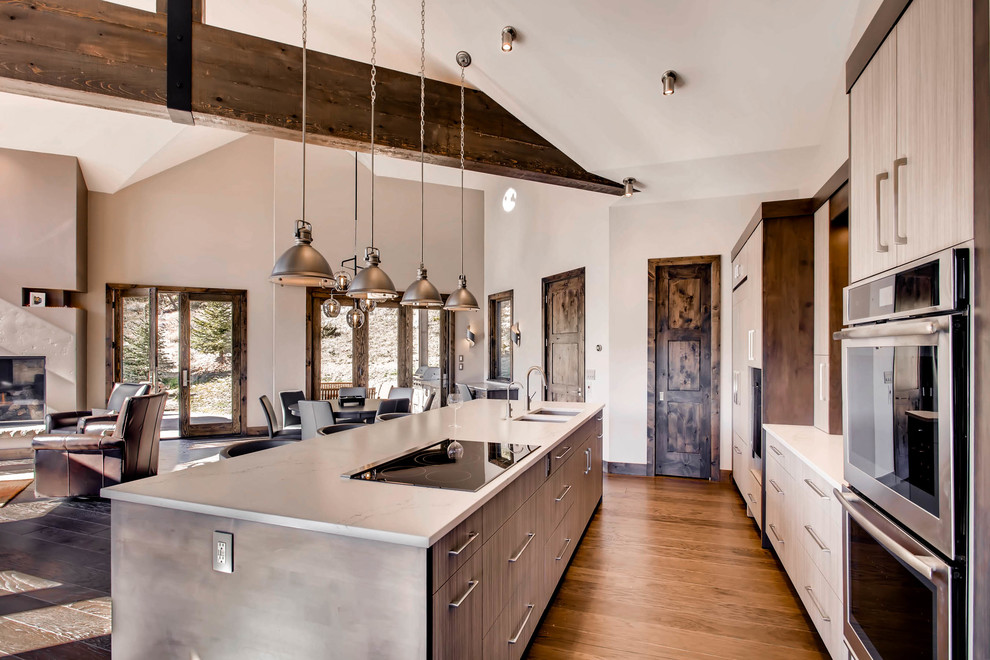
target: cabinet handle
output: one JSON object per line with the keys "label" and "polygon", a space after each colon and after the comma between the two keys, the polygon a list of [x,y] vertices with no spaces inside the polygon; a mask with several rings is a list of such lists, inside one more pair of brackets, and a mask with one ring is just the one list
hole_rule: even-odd
{"label": "cabinet handle", "polygon": [[805,528],[808,533],[823,552],[829,552],[830,554],[830,549],[826,546],[817,534],[811,525],[805,525]]}
{"label": "cabinet handle", "polygon": [[448,553],[449,556],[457,556],[461,554],[480,534],[476,532],[472,532],[468,535],[468,539],[460,546],[456,549],[450,550]]}
{"label": "cabinet handle", "polygon": [[769,481],[771,485],[776,491],[779,494],[783,494],[782,490],[776,482],[772,479],[769,480]]}
{"label": "cabinet handle", "polygon": [[535,606],[534,604],[527,604],[527,612],[518,629],[514,635],[508,641],[509,644],[514,644],[518,643],[527,625]]}
{"label": "cabinet handle", "polygon": [[732,390],[732,395],[733,403],[739,405],[739,377],[738,379],[739,373],[738,371],[733,371]]}
{"label": "cabinet handle", "polygon": [[747,495],[749,499],[752,504],[756,504],[756,502],[755,497],[751,494],[753,493],[747,493]]}
{"label": "cabinet handle", "polygon": [[556,561],[561,561],[567,549],[571,542],[572,538],[566,538],[565,543],[559,553],[555,558]]}
{"label": "cabinet handle", "polygon": [[803,480],[820,498],[825,499],[830,499],[811,479],[807,478]]}
{"label": "cabinet handle", "polygon": [[830,617],[827,615],[819,603],[817,599],[811,586],[805,586],[805,589],[808,593],[811,599],[813,604],[817,610],[822,620],[827,623],[831,621]]}
{"label": "cabinet handle", "polygon": [[466,591],[458,598],[456,600],[449,603],[449,607],[454,608],[460,607],[478,585],[479,581],[475,580],[468,581],[468,587]]}
{"label": "cabinet handle", "polygon": [[748,358],[750,361],[754,361],[754,338],[755,330],[751,328],[748,332]]}
{"label": "cabinet handle", "polygon": [[561,493],[554,501],[558,503],[561,502],[564,498],[568,494],[572,487],[571,485],[566,485]]}
{"label": "cabinet handle", "polygon": [[899,189],[899,168],[907,164],[907,158],[903,157],[895,160],[893,164],[893,206],[894,228],[894,242],[897,244],[905,244],[909,241],[907,235],[901,235],[899,219],[898,188]]}
{"label": "cabinet handle", "polygon": [[514,556],[509,558],[508,561],[510,563],[514,563],[518,561],[529,546],[535,536],[535,533],[528,533],[528,537],[526,541],[522,547]]}
{"label": "cabinet handle", "polygon": [[586,464],[586,469],[584,475],[590,473],[592,469],[591,450],[590,448],[585,450],[587,463]]}
{"label": "cabinet handle", "polygon": [[768,526],[770,530],[773,534],[777,541],[778,542],[782,544],[784,543],[783,539],[780,537],[776,529],[775,525],[771,523]]}
{"label": "cabinet handle", "polygon": [[560,460],[571,450],[570,446],[564,448],[564,451],[557,455],[555,457],[556,460]]}
{"label": "cabinet handle", "polygon": [[769,446],[771,450],[772,451],[778,456],[783,456],[782,452],[773,445],[769,445]]}
{"label": "cabinet handle", "polygon": [[600,422],[603,421],[604,415],[604,413],[603,413],[595,419],[595,420]]}
{"label": "cabinet handle", "polygon": [[825,390],[825,364],[823,361],[819,366],[819,400],[823,402],[826,401]]}
{"label": "cabinet handle", "polygon": [[876,247],[875,251],[878,253],[886,253],[889,247],[881,241],[881,198],[880,196],[881,182],[889,177],[887,172],[881,172],[876,175],[875,190],[876,214]]}
{"label": "cabinet handle", "polygon": [[738,446],[734,445],[733,444],[733,449],[735,453],[741,455],[742,453]]}

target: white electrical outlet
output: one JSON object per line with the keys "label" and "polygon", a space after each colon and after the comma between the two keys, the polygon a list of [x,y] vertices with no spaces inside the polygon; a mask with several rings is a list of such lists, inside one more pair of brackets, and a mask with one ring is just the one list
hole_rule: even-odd
{"label": "white electrical outlet", "polygon": [[225,532],[214,531],[213,536],[213,570],[218,572],[227,573],[233,573],[233,534]]}

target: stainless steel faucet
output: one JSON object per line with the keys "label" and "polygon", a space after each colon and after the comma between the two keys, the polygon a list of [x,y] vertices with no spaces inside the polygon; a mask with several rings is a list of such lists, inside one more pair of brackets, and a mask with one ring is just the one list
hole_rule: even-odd
{"label": "stainless steel faucet", "polygon": [[511,404],[511,389],[513,384],[521,386],[523,385],[517,381],[510,381],[507,386],[506,393],[506,399],[507,403],[506,410],[506,420],[511,420],[512,413]]}
{"label": "stainless steel faucet", "polygon": [[528,369],[526,376],[526,409],[528,413],[531,408],[531,402],[536,393],[530,394],[530,388],[531,374],[535,371],[539,373],[542,379],[544,387],[548,389],[548,383],[545,371],[539,366],[534,365]]}

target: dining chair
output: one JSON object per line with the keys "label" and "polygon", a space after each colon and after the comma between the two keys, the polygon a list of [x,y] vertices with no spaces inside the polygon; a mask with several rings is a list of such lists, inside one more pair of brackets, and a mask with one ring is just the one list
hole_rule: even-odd
{"label": "dining chair", "polygon": [[396,412],[391,413],[387,413],[376,416],[376,422],[382,422],[401,418],[406,417],[411,415],[413,413]]}
{"label": "dining chair", "polygon": [[358,423],[342,423],[326,426],[318,429],[318,435],[325,436],[354,429],[362,428],[366,428],[366,425]]}
{"label": "dining chair", "polygon": [[304,392],[300,390],[291,390],[289,391],[283,391],[279,392],[283,423],[283,429],[288,429],[300,426],[301,422],[300,416],[291,412],[289,407],[306,398]]}
{"label": "dining chair", "polygon": [[336,420],[330,401],[318,401],[302,400],[298,402],[301,421],[301,438],[306,439],[316,437],[318,429],[327,426],[337,424]]}
{"label": "dining chair", "polygon": [[399,405],[401,401],[409,401],[407,400],[399,400],[388,399],[380,401],[376,415],[376,419],[382,415],[391,413],[400,412]]}
{"label": "dining chair", "polygon": [[413,388],[409,387],[392,387],[389,392],[387,399],[407,399],[411,400],[413,397]]}
{"label": "dining chair", "polygon": [[461,383],[457,383],[456,386],[459,393],[461,394],[463,401],[467,402],[474,398],[469,387],[465,384]]}
{"label": "dining chair", "polygon": [[367,397],[367,387],[341,387],[339,390],[339,397],[358,396],[363,397]]}
{"label": "dining chair", "polygon": [[429,393],[429,395],[422,409],[423,412],[427,411],[431,409],[435,400],[436,395],[435,391]]}
{"label": "dining chair", "polygon": [[262,395],[259,399],[263,408],[268,429],[269,439],[279,438],[288,439],[301,439],[301,428],[285,429],[280,428],[272,403],[267,395]]}

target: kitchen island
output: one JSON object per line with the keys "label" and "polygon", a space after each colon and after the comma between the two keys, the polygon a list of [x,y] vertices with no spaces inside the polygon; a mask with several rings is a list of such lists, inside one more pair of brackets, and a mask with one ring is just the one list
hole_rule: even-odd
{"label": "kitchen island", "polygon": [[[601,497],[601,405],[544,403],[547,414],[529,415],[516,403],[511,420],[505,420],[505,402],[479,400],[466,403],[457,414],[458,430],[451,429],[454,410],[445,408],[105,489],[102,494],[112,500],[113,651],[116,658],[350,658],[520,658]],[[529,447],[526,455],[506,468],[505,456],[493,454],[487,461],[505,471],[475,491],[423,487],[342,477],[411,451],[451,439]],[[231,535],[219,551],[214,532]],[[457,465],[452,468],[484,469],[491,466]]]}

